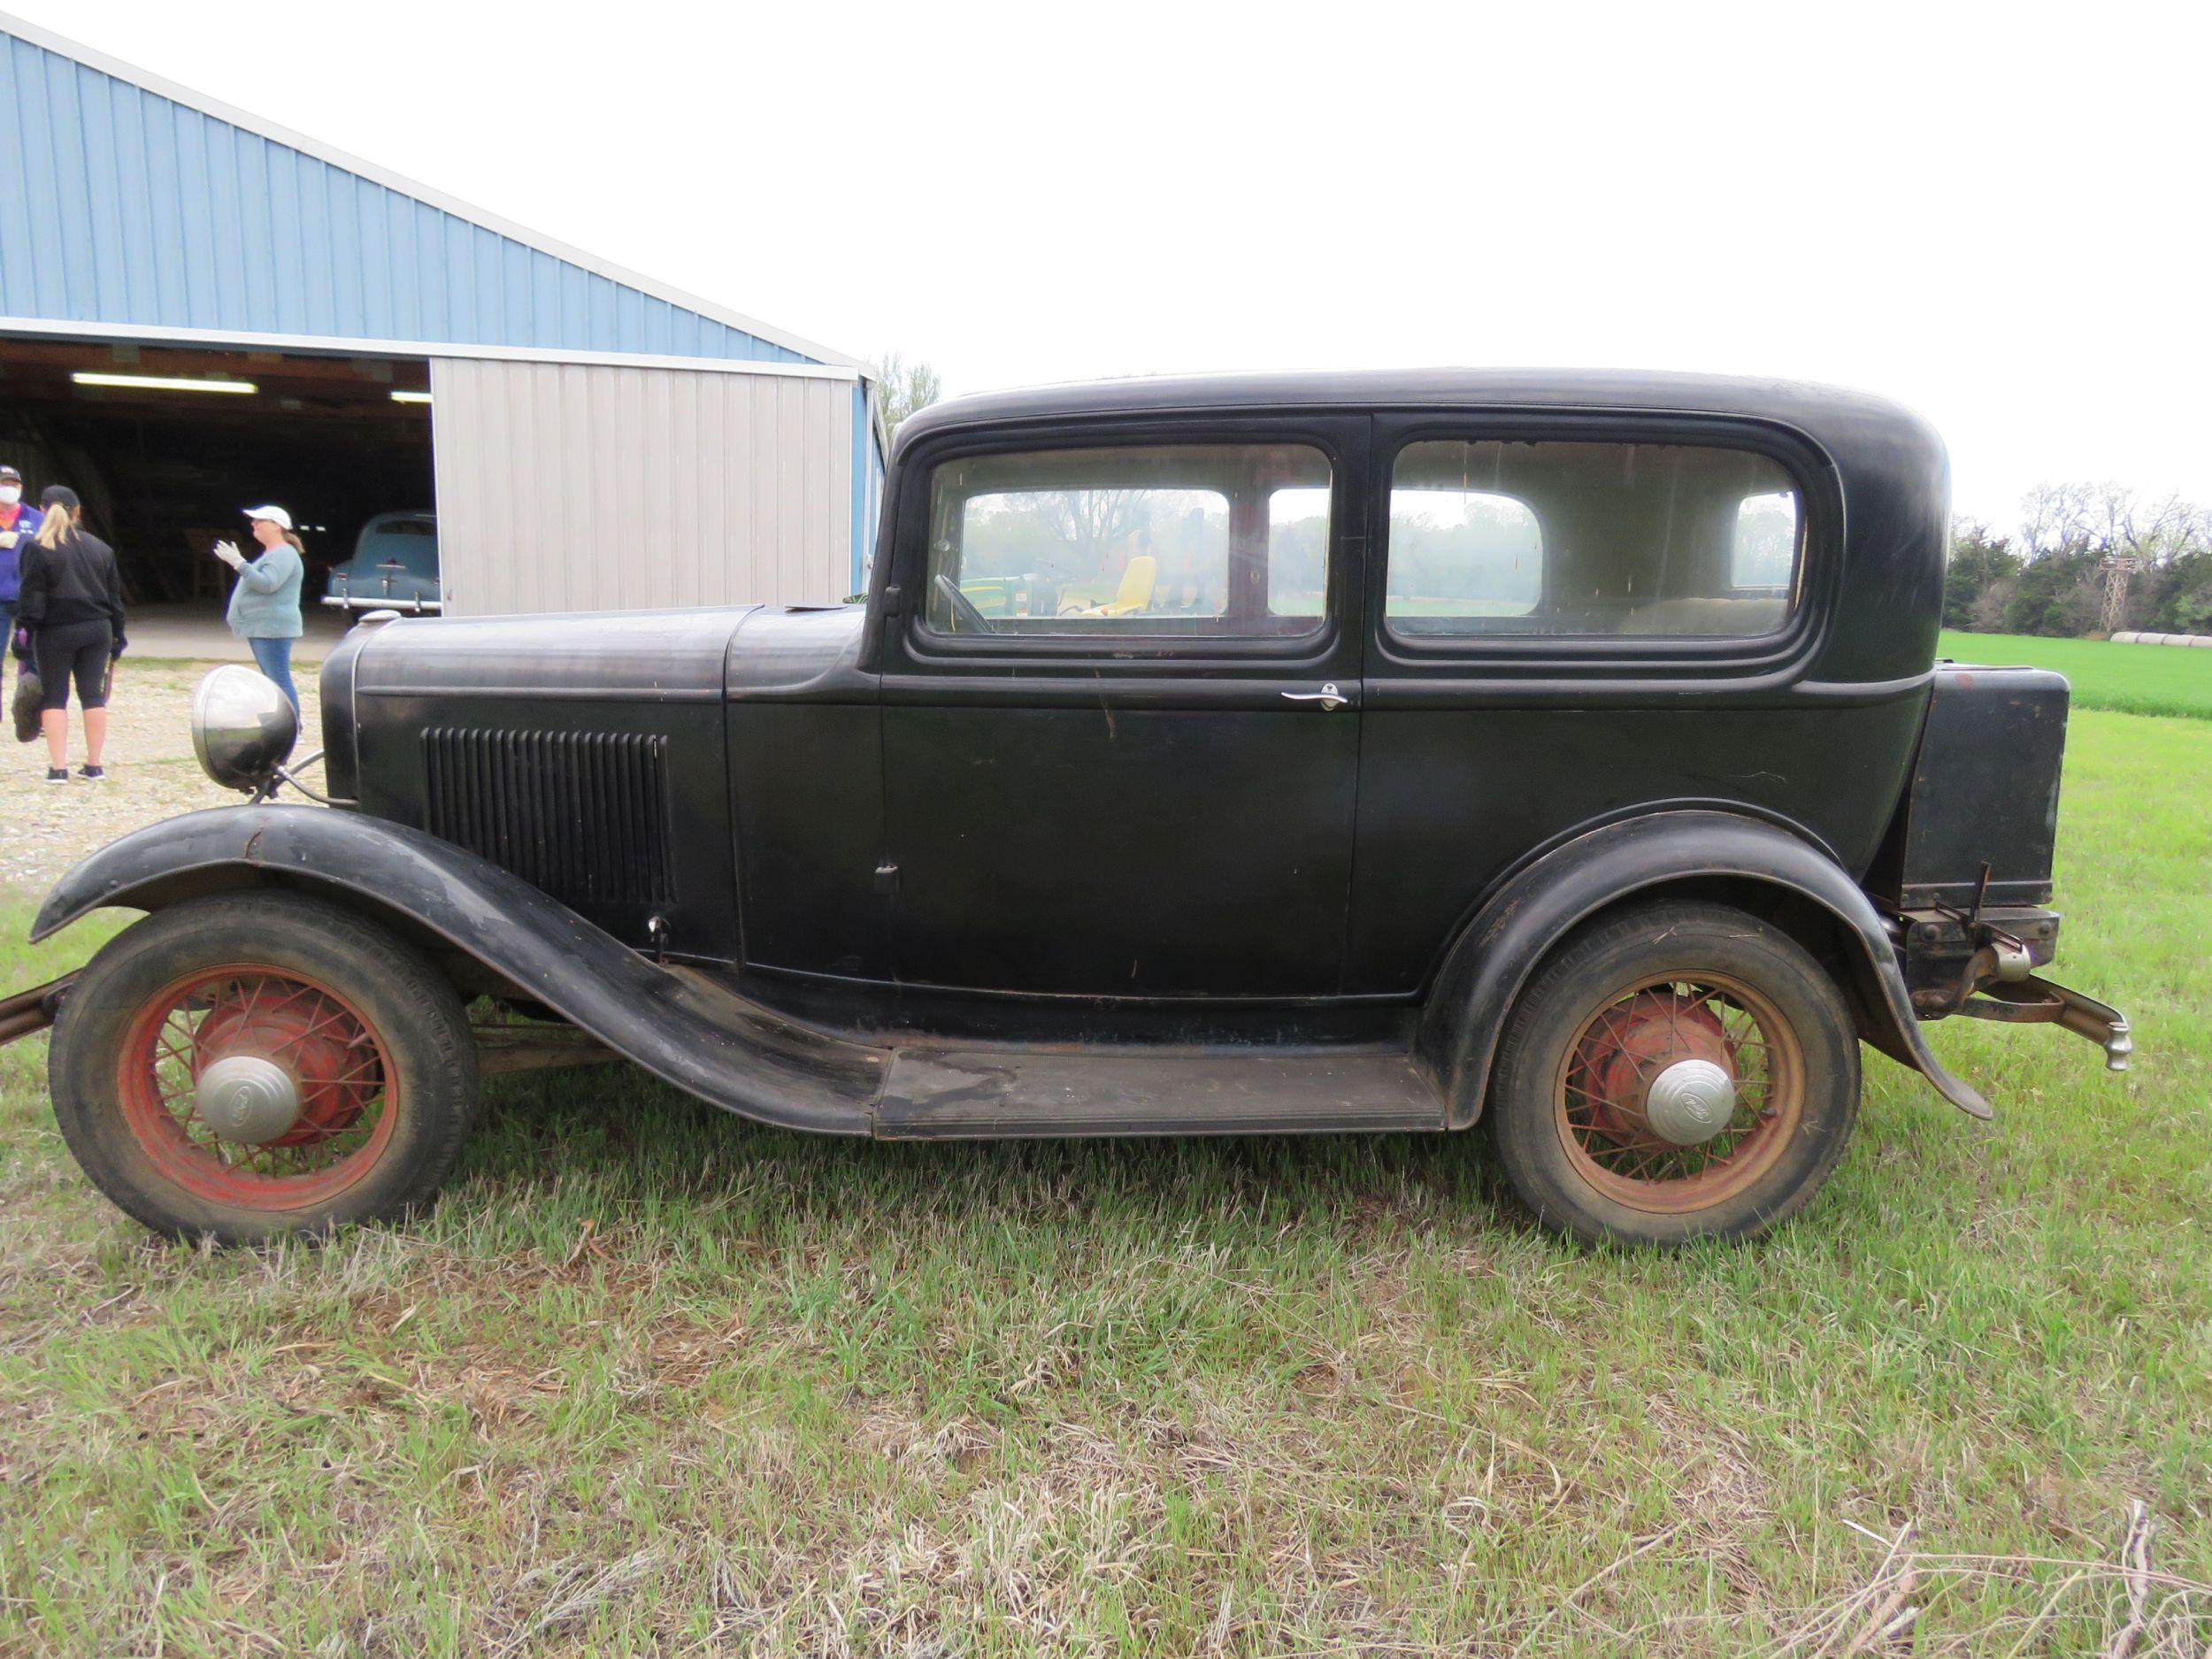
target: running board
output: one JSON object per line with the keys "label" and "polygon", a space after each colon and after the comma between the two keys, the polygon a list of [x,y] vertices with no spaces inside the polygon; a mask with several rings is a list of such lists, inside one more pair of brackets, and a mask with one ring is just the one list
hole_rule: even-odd
{"label": "running board", "polygon": [[1447,1118],[1440,1093],[1405,1054],[1151,1054],[993,1049],[902,1048],[895,1054],[874,1117],[874,1134],[884,1139],[1099,1137],[1380,1131],[1442,1131]]}

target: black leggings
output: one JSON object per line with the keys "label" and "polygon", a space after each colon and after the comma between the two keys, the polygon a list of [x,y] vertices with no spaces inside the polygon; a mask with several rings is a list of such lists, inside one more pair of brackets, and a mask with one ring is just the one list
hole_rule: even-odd
{"label": "black leggings", "polygon": [[79,703],[85,709],[103,708],[107,703],[108,672],[113,638],[110,622],[104,618],[39,628],[33,635],[34,656],[42,687],[42,710],[50,711],[66,708],[70,678],[73,673]]}

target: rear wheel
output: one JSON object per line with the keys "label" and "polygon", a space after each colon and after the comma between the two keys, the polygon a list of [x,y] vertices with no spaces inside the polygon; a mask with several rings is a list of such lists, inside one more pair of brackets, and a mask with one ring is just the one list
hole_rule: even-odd
{"label": "rear wheel", "polygon": [[125,1211],[162,1233],[242,1243],[398,1217],[430,1199],[453,1165],[474,1115],[476,1049],[458,996],[419,951],[342,908],[284,894],[212,896],[160,911],[127,930],[97,953],[65,1000],[50,1054],[50,1085],[63,1136],[89,1178]]}
{"label": "rear wheel", "polygon": [[1585,927],[1546,963],[1517,1002],[1502,1041],[1488,1108],[1494,1142],[1513,1187],[1544,1225],[1586,1240],[1670,1247],[1703,1237],[1748,1239],[1802,1209],[1838,1162],[1855,1121],[1861,1084],[1855,1034],[1848,1011],[1828,974],[1793,939],[1749,914],[1718,905],[1667,902],[1640,906]]}

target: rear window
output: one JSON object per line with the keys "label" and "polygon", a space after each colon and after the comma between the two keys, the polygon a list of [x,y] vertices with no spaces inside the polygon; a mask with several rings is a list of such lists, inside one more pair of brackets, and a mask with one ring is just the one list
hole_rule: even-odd
{"label": "rear window", "polygon": [[1747,637],[1778,632],[1793,611],[1803,548],[1803,506],[1788,471],[1767,456],[1717,447],[1661,444],[1445,440],[1409,443],[1394,463],[1390,503],[1386,615],[1391,631],[1405,636],[1548,636]]}

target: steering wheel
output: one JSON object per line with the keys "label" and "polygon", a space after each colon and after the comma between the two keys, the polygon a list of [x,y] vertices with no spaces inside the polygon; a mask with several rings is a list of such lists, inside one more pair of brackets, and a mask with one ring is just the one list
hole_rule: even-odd
{"label": "steering wheel", "polygon": [[933,585],[937,592],[947,602],[956,624],[955,632],[964,626],[969,631],[986,634],[995,631],[987,618],[949,575],[941,573],[934,577]]}

